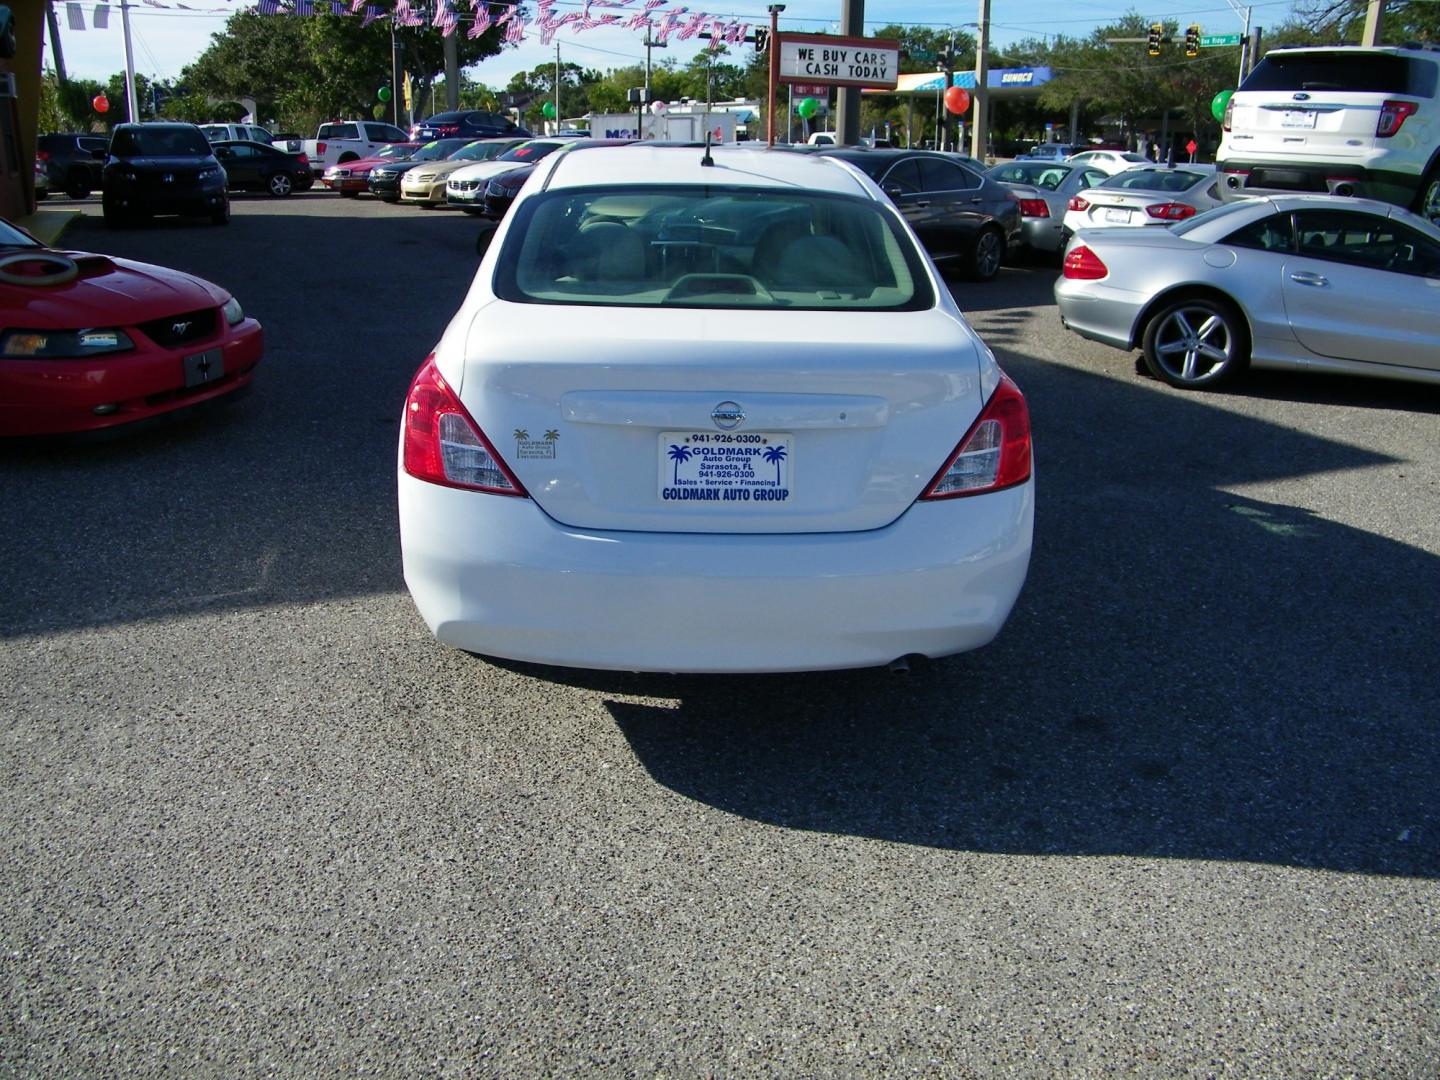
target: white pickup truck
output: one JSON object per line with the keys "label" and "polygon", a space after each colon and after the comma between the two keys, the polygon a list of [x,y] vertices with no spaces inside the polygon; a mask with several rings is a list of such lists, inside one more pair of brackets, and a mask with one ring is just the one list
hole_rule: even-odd
{"label": "white pickup truck", "polygon": [[378,149],[391,143],[408,141],[408,135],[398,127],[378,121],[353,120],[324,123],[320,125],[315,139],[303,141],[303,149],[309,158],[313,174],[319,179],[330,165],[372,156]]}

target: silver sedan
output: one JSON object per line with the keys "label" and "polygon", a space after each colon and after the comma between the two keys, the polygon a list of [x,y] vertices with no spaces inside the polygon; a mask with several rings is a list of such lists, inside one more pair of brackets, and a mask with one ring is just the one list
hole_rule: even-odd
{"label": "silver sedan", "polygon": [[1184,388],[1210,388],[1235,377],[1248,367],[1335,372],[1440,383],[1440,229],[1401,208],[1369,200],[1317,195],[1254,199],[1229,204],[1164,229],[1084,229],[1071,238],[1054,292],[1064,326],[1080,335],[1122,349],[1142,348],[1147,370],[1169,384]]}
{"label": "silver sedan", "polygon": [[1021,205],[1021,239],[1030,250],[1045,253],[1058,253],[1064,248],[1063,223],[1072,196],[1106,181],[1110,176],[1100,169],[1067,163],[1016,160],[991,167],[986,175],[1004,184],[1014,192]]}
{"label": "silver sedan", "polygon": [[1161,226],[1186,219],[1221,203],[1214,165],[1187,164],[1182,166],[1138,166],[1107,178],[1105,182],[1070,200],[1063,227],[1071,233],[1090,227]]}

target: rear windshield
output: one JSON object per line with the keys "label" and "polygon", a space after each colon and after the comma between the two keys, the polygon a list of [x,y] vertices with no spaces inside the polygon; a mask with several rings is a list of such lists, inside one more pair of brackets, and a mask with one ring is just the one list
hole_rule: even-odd
{"label": "rear windshield", "polygon": [[496,157],[499,152],[505,149],[506,144],[502,142],[488,142],[483,141],[471,143],[452,155],[451,160],[486,161]]}
{"label": "rear windshield", "polygon": [[1131,169],[1112,177],[1101,186],[1112,189],[1143,190],[1165,192],[1184,192],[1213,177],[1207,174],[1176,169]]}
{"label": "rear windshield", "polygon": [[1071,170],[1068,166],[1036,162],[1028,164],[1016,162],[1009,164],[998,166],[990,170],[988,175],[992,178],[1003,182],[1027,184],[1054,191],[1061,185]]}
{"label": "rear windshield", "polygon": [[1354,53],[1346,51],[1287,54],[1283,52],[1270,52],[1240,87],[1242,91],[1349,91],[1433,97],[1436,91],[1437,67],[1433,60],[1382,53]]}
{"label": "rear windshield", "polygon": [[209,156],[212,152],[210,144],[197,127],[171,128],[145,126],[141,127],[118,129],[113,136],[112,151],[116,156]]}
{"label": "rear windshield", "polygon": [[523,303],[644,307],[670,306],[715,308],[902,311],[934,305],[922,256],[888,213],[871,200],[806,191],[737,189],[707,186],[564,190],[525,200],[507,236],[495,281],[498,296]]}

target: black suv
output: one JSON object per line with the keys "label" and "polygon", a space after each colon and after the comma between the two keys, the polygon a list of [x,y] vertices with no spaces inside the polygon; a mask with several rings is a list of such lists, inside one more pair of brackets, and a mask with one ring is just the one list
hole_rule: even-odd
{"label": "black suv", "polygon": [[91,135],[80,133],[52,133],[40,135],[37,140],[36,157],[46,173],[52,191],[62,190],[73,199],[85,198],[95,189],[101,186],[101,173],[108,146],[108,138],[103,135]]}
{"label": "black suv", "polygon": [[114,130],[103,172],[102,207],[107,224],[122,225],[157,213],[209,217],[214,224],[227,224],[230,215],[226,175],[213,153],[211,144],[196,125],[180,123],[119,124]]}
{"label": "black suv", "polygon": [[457,137],[472,139],[499,137],[532,137],[530,132],[502,115],[482,110],[467,110],[437,114],[417,124],[410,129],[410,141],[424,142],[435,139]]}

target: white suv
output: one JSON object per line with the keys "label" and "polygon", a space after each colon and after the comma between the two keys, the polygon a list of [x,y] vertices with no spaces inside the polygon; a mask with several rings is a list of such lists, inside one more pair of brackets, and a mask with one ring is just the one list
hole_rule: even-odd
{"label": "white suv", "polygon": [[1306,192],[1367,196],[1412,209],[1440,225],[1440,49],[1412,45],[1381,47],[1338,46],[1277,49],[1268,53],[1231,99],[1223,120],[1224,135],[1217,157],[1221,194],[1227,201],[1246,196]]}

